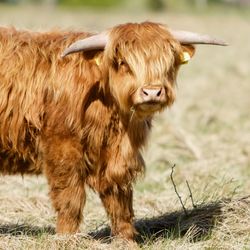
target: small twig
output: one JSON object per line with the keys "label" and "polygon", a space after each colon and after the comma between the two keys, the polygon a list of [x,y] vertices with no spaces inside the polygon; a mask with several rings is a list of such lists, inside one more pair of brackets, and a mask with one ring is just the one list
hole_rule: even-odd
{"label": "small twig", "polygon": [[188,215],[187,211],[183,203],[182,199],[177,190],[176,185],[173,178],[174,169],[176,165],[175,164],[172,166],[172,170],[170,176],[172,183],[174,187],[175,193],[176,193],[181,204],[184,212],[186,216]]}
{"label": "small twig", "polygon": [[193,195],[189,184],[187,180],[186,179],[186,183],[189,191],[189,196],[191,200],[193,208],[197,208],[197,207],[194,202],[193,197]]}
{"label": "small twig", "polygon": [[136,111],[135,107],[133,105],[133,108],[132,106],[130,110],[131,112],[130,120],[129,121],[131,122],[133,118]]}

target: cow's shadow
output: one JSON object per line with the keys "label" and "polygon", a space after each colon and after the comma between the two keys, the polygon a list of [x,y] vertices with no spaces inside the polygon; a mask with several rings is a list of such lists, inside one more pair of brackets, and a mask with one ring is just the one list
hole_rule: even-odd
{"label": "cow's shadow", "polygon": [[38,236],[44,234],[55,234],[55,228],[51,226],[40,227],[38,226],[31,225],[27,223],[20,223],[14,224],[6,224],[0,225],[0,235],[23,236],[21,235],[34,236]]}
{"label": "cow's shadow", "polygon": [[[182,237],[190,232],[192,240],[202,240],[208,238],[217,220],[223,220],[222,209],[225,203],[218,201],[205,204],[193,209],[187,210],[187,215],[182,210],[170,213],[166,213],[156,217],[139,219],[135,221],[135,226],[138,233],[136,241],[141,244],[164,237],[173,239]],[[3,225],[0,225],[0,235],[5,235],[18,236],[22,235],[33,236],[38,236],[43,234],[47,234],[51,235],[55,234],[55,228],[50,226],[42,227],[25,224],[7,224]],[[100,240],[106,242],[111,242],[110,231],[110,226],[105,226],[100,229],[91,232],[82,237],[85,237]]]}
{"label": "cow's shadow", "polygon": [[[140,219],[135,221],[135,227],[138,233],[136,239],[137,243],[143,244],[149,241],[156,240],[159,238],[169,238],[173,239],[182,237],[188,234],[190,238],[190,240],[195,241],[204,240],[210,236],[211,232],[217,221],[222,220],[223,218],[222,214],[224,202],[219,201],[217,202],[212,202],[208,204],[198,206],[198,207],[186,211],[186,213],[182,210],[170,213],[166,213],[156,217],[150,218],[146,218]],[[110,241],[110,227],[107,226],[99,230],[88,233],[93,238],[99,240],[103,240],[106,242]]]}

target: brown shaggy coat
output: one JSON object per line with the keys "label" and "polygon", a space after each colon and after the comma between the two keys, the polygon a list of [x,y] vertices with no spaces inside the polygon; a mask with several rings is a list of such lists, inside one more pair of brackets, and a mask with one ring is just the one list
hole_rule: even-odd
{"label": "brown shaggy coat", "polygon": [[160,110],[174,102],[174,87],[177,70],[180,64],[180,54],[183,48],[161,25],[146,22],[141,24],[127,24],[111,28],[111,41],[104,50],[77,53],[64,58],[59,57],[63,51],[70,43],[91,35],[83,32],[61,32],[39,33],[24,31],[18,31],[13,28],[0,28],[0,173],[5,174],[43,174],[47,177],[50,188],[50,194],[53,205],[58,215],[57,222],[57,233],[73,233],[78,231],[82,218],[82,212],[85,201],[85,184],[97,191],[112,222],[112,233],[130,239],[134,237],[132,198],[132,183],[144,169],[144,163],[141,153],[142,148],[146,143],[151,126],[152,117],[155,111],[146,109],[140,110],[134,103],[133,93],[144,84],[162,84],[166,93],[166,102],[160,106]]}

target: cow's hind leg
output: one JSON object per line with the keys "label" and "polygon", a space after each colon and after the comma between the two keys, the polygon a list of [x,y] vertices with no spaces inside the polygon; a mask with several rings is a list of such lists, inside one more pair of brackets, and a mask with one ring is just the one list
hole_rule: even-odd
{"label": "cow's hind leg", "polygon": [[85,173],[82,158],[81,147],[77,142],[72,139],[65,139],[54,137],[47,140],[45,147],[44,154],[46,160],[45,172],[47,176],[50,187],[50,194],[53,205],[58,214],[57,221],[57,227],[56,229],[57,233],[74,233],[78,231],[82,218],[82,212],[85,201],[85,189],[84,191]]}
{"label": "cow's hind leg", "polygon": [[132,186],[128,186],[125,188],[119,188],[109,189],[104,192],[100,192],[100,197],[107,212],[107,213],[111,220],[111,227],[113,236],[118,236],[125,239],[129,240],[133,240],[136,233],[136,231],[133,225],[133,218],[134,216],[132,204],[133,195]]}

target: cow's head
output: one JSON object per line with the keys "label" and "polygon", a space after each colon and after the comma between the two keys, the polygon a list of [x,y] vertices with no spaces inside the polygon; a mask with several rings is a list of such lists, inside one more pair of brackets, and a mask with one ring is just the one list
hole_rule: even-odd
{"label": "cow's head", "polygon": [[111,29],[76,42],[64,51],[63,56],[80,51],[103,50],[103,53],[99,54],[97,60],[101,70],[106,78],[110,91],[123,111],[128,112],[132,111],[140,117],[146,117],[172,104],[175,98],[174,90],[176,75],[180,65],[188,61],[193,55],[195,49],[193,45],[201,43],[219,45],[225,45],[225,43],[214,39],[208,36],[184,31],[172,31],[163,25],[149,22],[139,23],[131,23],[117,26]]}

